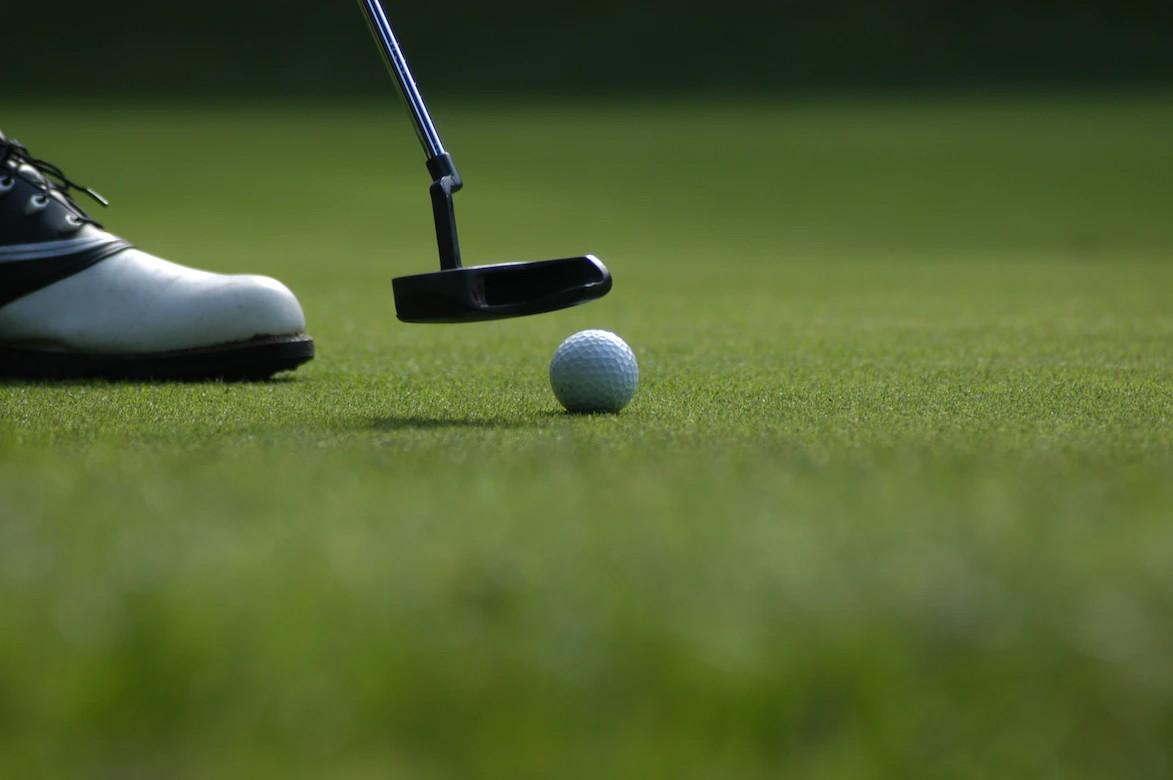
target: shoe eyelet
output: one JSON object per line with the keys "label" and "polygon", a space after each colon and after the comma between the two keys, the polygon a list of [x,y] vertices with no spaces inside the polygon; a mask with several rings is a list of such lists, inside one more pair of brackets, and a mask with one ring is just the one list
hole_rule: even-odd
{"label": "shoe eyelet", "polygon": [[37,215],[45,211],[49,204],[50,198],[42,193],[29,197],[23,213],[27,216],[32,216]]}
{"label": "shoe eyelet", "polygon": [[0,197],[1,197],[9,193],[15,186],[15,177],[11,176],[0,177]]}

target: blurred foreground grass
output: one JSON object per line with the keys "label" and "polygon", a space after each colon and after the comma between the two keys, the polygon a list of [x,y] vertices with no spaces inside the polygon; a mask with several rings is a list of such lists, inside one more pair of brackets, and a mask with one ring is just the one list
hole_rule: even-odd
{"label": "blurred foreground grass", "polygon": [[[635,106],[572,104],[443,107],[438,116],[469,185],[458,202],[469,262],[597,252],[613,267],[617,288],[604,302],[537,319],[477,326],[423,328],[394,322],[388,278],[433,267],[425,174],[406,123],[394,105],[13,107],[3,129],[115,200],[106,222],[144,248],[204,268],[274,274],[300,293],[320,357],[290,379],[262,385],[0,385],[0,764],[9,776],[314,777],[453,776],[1164,777],[1173,767],[1173,98],[1152,95]],[[563,336],[592,325],[619,331],[639,354],[644,384],[620,417],[572,418],[559,413],[543,372]]]}

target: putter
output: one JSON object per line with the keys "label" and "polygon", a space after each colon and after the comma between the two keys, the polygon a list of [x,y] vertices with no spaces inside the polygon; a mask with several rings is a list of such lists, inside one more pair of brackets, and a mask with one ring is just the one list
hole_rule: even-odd
{"label": "putter", "polygon": [[379,0],[359,0],[375,39],[399,91],[409,109],[433,179],[430,192],[441,271],[395,278],[393,284],[397,315],[401,321],[416,323],[455,323],[481,321],[543,313],[584,303],[604,296],[612,287],[611,275],[601,260],[590,255],[551,260],[462,267],[453,200],[453,196],[464,184],[439,135],[384,10]]}

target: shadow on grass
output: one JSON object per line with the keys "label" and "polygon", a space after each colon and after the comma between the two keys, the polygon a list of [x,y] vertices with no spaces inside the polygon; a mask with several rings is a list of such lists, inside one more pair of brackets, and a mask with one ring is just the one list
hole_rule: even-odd
{"label": "shadow on grass", "polygon": [[581,419],[595,417],[613,417],[609,414],[601,414],[597,415],[574,413],[561,410],[542,410],[525,417],[506,417],[484,418],[413,416],[393,416],[373,418],[368,421],[367,429],[384,431],[461,429],[510,430],[547,427],[550,422],[557,420]]}
{"label": "shadow on grass", "polygon": [[533,418],[476,418],[412,416],[390,416],[370,419],[366,427],[370,430],[383,431],[411,431],[459,429],[507,430],[538,427],[539,421]]}

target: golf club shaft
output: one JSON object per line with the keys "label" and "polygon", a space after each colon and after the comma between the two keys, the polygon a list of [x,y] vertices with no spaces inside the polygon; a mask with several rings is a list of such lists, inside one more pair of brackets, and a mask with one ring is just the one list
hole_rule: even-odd
{"label": "golf club shaft", "polygon": [[420,142],[430,161],[446,154],[443,142],[436,128],[383,8],[379,0],[359,0],[372,32],[401,94],[411,113]]}

